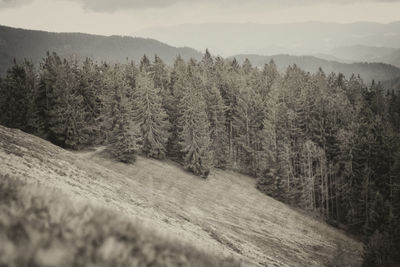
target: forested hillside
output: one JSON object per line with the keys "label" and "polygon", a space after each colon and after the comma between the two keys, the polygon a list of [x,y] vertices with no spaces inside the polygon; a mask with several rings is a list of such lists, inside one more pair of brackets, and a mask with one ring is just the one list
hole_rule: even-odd
{"label": "forested hillside", "polygon": [[47,54],[38,70],[30,62],[16,63],[8,72],[0,88],[1,125],[18,128],[46,139],[62,147],[78,149],[101,144],[109,146],[112,154],[122,162],[133,163],[137,154],[157,159],[170,158],[181,164],[187,170],[206,179],[213,167],[234,170],[257,178],[257,188],[271,196],[309,211],[331,223],[359,236],[366,244],[365,262],[392,265],[399,263],[400,177],[400,94],[393,92],[385,92],[380,83],[365,84],[360,77],[325,72],[321,69],[313,75],[292,64],[281,74],[273,60],[258,70],[247,59],[240,65],[237,60],[213,58],[207,50],[200,62],[193,59],[186,61],[179,56],[172,67],[167,67],[159,57],[152,59],[144,56],[139,63],[116,64],[98,63],[89,59],[82,61],[63,59],[54,53]]}
{"label": "forested hillside", "polygon": [[[0,26],[0,76],[5,74],[7,69],[12,66],[14,58],[20,61],[27,59],[31,60],[37,66],[48,50],[56,52],[62,57],[76,57],[82,61],[87,57],[97,61],[105,61],[109,63],[126,63],[131,60],[139,62],[144,54],[152,57],[157,54],[166,64],[171,66],[174,62],[175,58],[179,55],[185,60],[192,58],[200,60],[203,54],[191,48],[185,47],[181,48],[173,47],[152,39],[137,38],[118,36],[105,36],[77,33],[56,33],[18,29],[4,26]],[[327,73],[333,72],[342,73],[349,77],[353,74],[361,76],[367,85],[373,80],[382,82],[400,77],[400,68],[391,65],[377,62],[388,62],[398,64],[398,49],[393,53],[373,63],[341,63],[335,58],[328,60],[312,56],[275,55],[271,56],[251,55],[236,55],[235,57],[241,65],[247,57],[253,64],[261,68],[273,58],[279,71],[284,72],[289,65],[295,64],[307,72],[316,73],[320,67]],[[271,51],[266,54],[271,54]]]}
{"label": "forested hillside", "polygon": [[106,147],[77,151],[67,151],[44,140],[21,131],[0,126],[0,265],[12,266],[86,267],[90,265],[120,267],[130,266],[143,267],[163,267],[167,266],[194,267],[276,266],[289,267],[346,265],[354,267],[361,266],[363,247],[361,242],[315,218],[263,194],[256,189],[254,179],[228,170],[214,169],[206,181],[185,171],[177,164],[169,160],[160,161],[139,156],[134,164],[120,163],[111,157]]}
{"label": "forested hillside", "polygon": [[55,33],[42,31],[18,29],[0,25],[0,75],[4,74],[8,67],[12,66],[13,59],[22,60],[25,58],[30,59],[35,64],[39,63],[43,57],[45,57],[47,51],[56,51],[60,56],[69,57],[74,55],[83,60],[87,57],[100,61],[117,62],[126,62],[127,59],[132,60],[139,61],[143,54],[153,56],[157,54],[163,58],[167,63],[172,64],[177,55],[181,55],[184,59],[195,58],[200,59],[203,54],[191,48],[177,48],[160,42],[153,39],[137,38],[122,36],[106,36],[78,33]]}
{"label": "forested hillside", "polygon": [[317,73],[320,67],[327,73],[331,72],[344,74],[346,77],[350,77],[354,74],[355,76],[360,75],[366,84],[370,84],[372,80],[384,82],[385,81],[400,77],[400,68],[384,63],[342,63],[331,60],[327,60],[312,56],[275,55],[271,56],[249,55],[238,55],[234,57],[242,64],[247,58],[256,66],[262,67],[273,59],[279,71],[285,71],[288,66],[295,64],[306,72]]}
{"label": "forested hillside", "polygon": [[395,66],[400,67],[400,49],[397,49],[397,50],[393,52],[382,58],[382,62],[386,62]]}

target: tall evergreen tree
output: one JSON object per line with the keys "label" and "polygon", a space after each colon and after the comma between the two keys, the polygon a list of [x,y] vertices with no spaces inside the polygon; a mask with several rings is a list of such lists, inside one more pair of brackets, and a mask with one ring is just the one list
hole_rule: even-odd
{"label": "tall evergreen tree", "polygon": [[179,117],[181,116],[180,103],[184,94],[185,90],[190,86],[187,74],[187,69],[186,64],[181,57],[177,57],[174,64],[171,74],[170,86],[168,91],[163,94],[163,106],[168,116],[171,126],[169,132],[169,136],[166,147],[167,151],[167,156],[177,161],[181,161],[183,157],[182,150],[180,143],[180,137],[181,126],[179,122]]}
{"label": "tall evergreen tree", "polygon": [[[179,121],[181,127],[180,137],[183,154],[184,152],[183,161],[184,168],[198,175],[200,175],[206,178],[209,174],[212,163],[212,157],[210,149],[210,133],[209,131],[210,127],[206,111],[206,104],[201,91],[194,87],[195,83],[192,82],[191,85],[185,89],[179,106],[181,114]],[[190,70],[189,71],[189,76],[193,75]]]}
{"label": "tall evergreen tree", "polygon": [[167,68],[165,64],[161,58],[159,56],[155,55],[154,61],[152,65],[151,66],[151,70],[149,74],[152,79],[153,79],[154,87],[158,89],[162,94],[166,93],[167,90],[168,92],[169,80],[169,76]]}
{"label": "tall evergreen tree", "polygon": [[131,163],[135,162],[137,154],[140,150],[140,143],[141,143],[139,127],[131,121],[130,122],[129,117],[126,111],[122,111],[120,116],[117,118],[117,122],[113,131],[114,135],[111,139],[110,151],[114,156],[118,160],[124,163]]}
{"label": "tall evergreen tree", "polygon": [[100,127],[101,123],[100,117],[102,104],[100,96],[103,85],[100,76],[99,69],[96,63],[87,57],[78,71],[77,78],[79,81],[78,87],[74,90],[73,95],[75,99],[73,104],[80,104],[74,108],[74,111],[79,112],[74,116],[76,117],[75,122],[78,128],[75,130],[75,134],[71,134],[71,138],[68,142],[70,146],[86,146],[103,143],[105,140],[105,135]]}
{"label": "tall evergreen tree", "polygon": [[140,151],[142,142],[139,125],[133,120],[133,106],[131,95],[132,88],[128,85],[128,81],[124,77],[122,66],[118,65],[111,67],[107,66],[105,67],[107,79],[105,83],[108,94],[104,96],[109,102],[105,102],[106,108],[102,111],[112,118],[108,125],[108,138],[110,145],[110,152],[120,161],[126,163],[133,163],[136,159],[136,154]]}
{"label": "tall evergreen tree", "polygon": [[147,74],[141,73],[137,79],[135,92],[133,96],[133,120],[140,126],[142,137],[142,150],[145,155],[149,157],[159,158],[160,159],[165,157],[166,151],[166,143],[168,139],[168,134],[169,124],[167,115],[162,106],[162,99],[158,90],[154,87],[154,83]]}
{"label": "tall evergreen tree", "polygon": [[210,129],[211,149],[213,153],[213,166],[220,168],[225,168],[228,163],[228,138],[226,130],[226,126],[225,115],[226,107],[221,96],[219,91],[215,85],[207,86],[207,91],[205,95],[206,105],[206,112],[207,112],[210,125]]}
{"label": "tall evergreen tree", "polygon": [[21,129],[27,131],[31,130],[29,126],[30,114],[32,105],[31,101],[33,96],[36,84],[36,78],[34,73],[33,64],[26,60],[21,65],[14,60],[14,64],[8,71],[0,89],[1,104],[0,109],[0,123],[8,127]]}
{"label": "tall evergreen tree", "polygon": [[139,66],[140,73],[141,72],[149,72],[151,69],[151,64],[150,59],[146,56],[148,55],[144,55],[141,60]]}
{"label": "tall evergreen tree", "polygon": [[38,109],[38,120],[43,121],[43,128],[36,131],[42,132],[49,140],[56,144],[64,147],[73,146],[69,141],[75,137],[79,138],[80,123],[82,122],[82,98],[77,92],[79,85],[77,61],[71,60],[61,59],[56,53],[48,54],[41,66],[39,86],[36,96],[36,105]]}
{"label": "tall evergreen tree", "polygon": [[128,86],[131,88],[132,92],[133,92],[136,87],[136,81],[137,77],[139,74],[139,70],[136,65],[135,62],[131,61],[128,64],[124,65],[125,69],[125,78]]}
{"label": "tall evergreen tree", "polygon": [[[200,64],[202,69],[206,74],[208,76],[211,74],[213,74],[214,66],[214,61],[208,49],[206,49],[205,53],[202,59]],[[209,78],[211,78],[210,76]]]}

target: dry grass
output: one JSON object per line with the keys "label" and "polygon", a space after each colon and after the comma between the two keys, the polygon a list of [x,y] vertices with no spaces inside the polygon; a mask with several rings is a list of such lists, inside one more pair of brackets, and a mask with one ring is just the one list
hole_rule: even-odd
{"label": "dry grass", "polygon": [[155,229],[162,237],[178,239],[182,244],[191,244],[210,255],[232,256],[242,261],[243,265],[282,266],[361,266],[362,244],[348,237],[343,233],[325,224],[292,209],[286,205],[266,196],[255,189],[255,181],[251,178],[230,171],[214,170],[206,180],[191,175],[185,172],[177,165],[168,161],[158,161],[139,157],[135,165],[127,165],[110,160],[102,150],[74,153],[63,150],[38,138],[0,127],[0,174],[7,174],[20,177],[29,182],[38,182],[60,189],[72,198],[80,197],[91,203],[107,207],[144,225],[150,230]]}
{"label": "dry grass", "polygon": [[239,263],[231,259],[223,260],[199,251],[191,246],[185,246],[171,239],[161,238],[140,226],[131,222],[126,217],[108,210],[90,206],[78,201],[72,201],[61,192],[44,186],[26,185],[19,180],[0,175],[0,266],[52,266],[56,267],[71,266],[197,266],[207,267],[212,266],[239,266]]}

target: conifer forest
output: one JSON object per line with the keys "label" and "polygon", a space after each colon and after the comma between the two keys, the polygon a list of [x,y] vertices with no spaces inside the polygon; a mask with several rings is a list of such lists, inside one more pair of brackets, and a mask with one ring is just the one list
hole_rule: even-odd
{"label": "conifer forest", "polygon": [[208,49],[201,60],[176,58],[172,66],[164,63],[162,58],[143,56],[140,62],[126,61],[125,63],[99,62],[90,58],[62,57],[50,51],[38,66],[27,60],[14,62],[0,82],[0,124],[38,136],[66,149],[81,150],[96,146],[107,146],[115,160],[133,165],[138,155],[159,160],[169,159],[179,164],[185,170],[205,180],[216,169],[231,170],[254,177],[258,190],[326,222],[361,240],[365,245],[364,266],[395,266],[400,263],[400,96],[398,91],[384,89],[380,82],[363,81],[363,77],[353,75],[347,77],[340,73],[327,73],[322,69],[315,73],[309,73],[292,64],[283,72],[278,70],[273,60],[261,67],[256,67],[247,59],[241,64],[234,58],[227,59],[211,55]]}

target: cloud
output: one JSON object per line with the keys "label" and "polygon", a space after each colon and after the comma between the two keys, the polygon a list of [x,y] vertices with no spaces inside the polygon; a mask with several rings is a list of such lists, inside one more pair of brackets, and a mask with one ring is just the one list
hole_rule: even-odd
{"label": "cloud", "polygon": [[131,9],[137,9],[158,8],[164,8],[179,3],[184,3],[189,1],[196,2],[195,0],[112,0],[114,1],[106,0],[68,0],[70,1],[77,2],[83,5],[84,8],[88,10],[100,12],[113,12],[118,10]]}
{"label": "cloud", "polygon": [[0,9],[9,8],[17,7],[25,5],[30,3],[34,0],[0,0]]}
{"label": "cloud", "polygon": [[[207,4],[222,5],[226,7],[239,7],[245,4],[242,0],[112,0],[114,1],[106,0],[67,0],[81,3],[85,9],[100,12],[113,12],[118,10],[131,9],[163,8],[179,4],[185,5],[196,4],[196,5],[203,4]],[[294,6],[321,4],[339,4],[366,3],[387,3],[400,2],[400,0],[246,0],[246,4],[260,5],[265,6],[265,5],[278,6]]]}
{"label": "cloud", "polygon": [[[245,1],[241,0],[57,0],[60,1],[65,1],[78,3],[86,10],[102,13],[110,13],[121,10],[134,9],[140,10],[153,8],[160,9],[176,5],[197,5],[195,6],[204,5],[215,5],[226,8],[239,8],[246,5],[261,6],[279,7],[326,4],[336,4],[340,5],[344,4],[361,3],[389,3],[400,2],[400,0],[249,0]],[[5,8],[14,8],[28,4],[37,0],[0,0],[0,9]]]}

